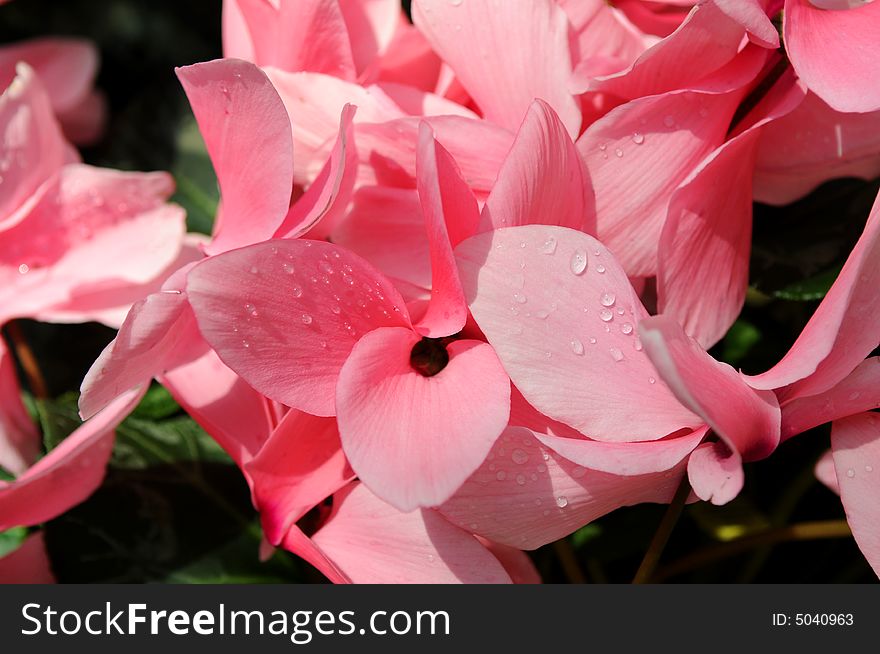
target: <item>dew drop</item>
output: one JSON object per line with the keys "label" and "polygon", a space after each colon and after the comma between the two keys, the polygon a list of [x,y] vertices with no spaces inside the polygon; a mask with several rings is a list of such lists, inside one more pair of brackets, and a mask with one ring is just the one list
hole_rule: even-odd
{"label": "dew drop", "polygon": [[611,310],[604,307],[599,313],[600,319],[604,322],[610,322],[613,318],[613,314]]}
{"label": "dew drop", "polygon": [[301,317],[301,320],[303,324],[308,325],[312,324],[313,320],[313,318],[308,314],[303,313]]}
{"label": "dew drop", "polygon": [[257,315],[258,317],[258,312],[255,306],[256,305],[254,305],[250,303],[246,303],[244,306],[246,312],[252,316],[256,317]]}
{"label": "dew drop", "polygon": [[572,273],[576,275],[580,275],[584,273],[587,267],[587,256],[585,252],[578,250],[576,250],[573,254],[570,261],[570,268]]}
{"label": "dew drop", "polygon": [[604,274],[606,270],[605,266],[601,264],[600,264],[596,267],[596,271],[600,274]]}
{"label": "dew drop", "polygon": [[594,337],[590,337],[589,339],[589,343],[593,345],[594,345],[597,343],[597,339]]}
{"label": "dew drop", "polygon": [[586,469],[581,466],[577,466],[571,471],[571,476],[576,479],[584,477],[586,473]]}
{"label": "dew drop", "polygon": [[675,124],[675,120],[673,116],[669,115],[668,115],[664,117],[663,121],[665,126],[668,127],[673,127]]}
{"label": "dew drop", "polygon": [[601,304],[606,307],[610,307],[614,305],[616,299],[614,294],[606,292],[602,294],[600,300]]}
{"label": "dew drop", "polygon": [[638,337],[636,337],[633,343],[633,348],[637,351],[642,351],[643,347],[641,341]]}
{"label": "dew drop", "polygon": [[528,301],[525,295],[521,293],[516,293],[512,296],[516,302],[520,304],[524,304]]}
{"label": "dew drop", "polygon": [[462,5],[463,1],[464,0],[450,0],[450,4],[454,7],[457,7]]}
{"label": "dew drop", "polygon": [[321,260],[318,265],[321,271],[328,274],[332,274],[334,271],[332,264],[325,260]]}
{"label": "dew drop", "polygon": [[849,468],[846,472],[847,477],[850,478],[854,478],[855,476],[855,471],[853,468]]}
{"label": "dew drop", "polygon": [[624,355],[619,349],[615,347],[610,347],[609,351],[612,357],[616,362],[620,362],[624,359]]}
{"label": "dew drop", "polygon": [[633,326],[632,324],[627,322],[628,323],[624,323],[621,327],[621,332],[626,335],[632,334],[633,330]]}
{"label": "dew drop", "polygon": [[573,338],[570,342],[570,346],[574,354],[580,356],[584,354],[584,346],[582,342],[577,338]]}
{"label": "dew drop", "polygon": [[521,474],[516,475],[516,483],[521,486],[526,484],[526,480],[525,475]]}
{"label": "dew drop", "polygon": [[616,157],[621,158],[624,156],[624,152],[621,148],[617,148],[616,147],[615,152]]}
{"label": "dew drop", "polygon": [[249,348],[250,346],[249,342],[246,340],[242,340],[242,346],[245,348]]}
{"label": "dew drop", "polygon": [[331,308],[331,312],[335,315],[339,315],[341,312],[341,308],[337,305],[332,305]]}
{"label": "dew drop", "polygon": [[506,472],[502,470],[501,470],[496,473],[496,478],[498,481],[502,481],[506,479]]}
{"label": "dew drop", "polygon": [[544,320],[548,318],[550,314],[546,311],[542,310],[535,312],[535,316],[539,319]]}
{"label": "dew drop", "polygon": [[872,472],[873,472],[873,467],[870,465],[866,465],[865,467],[865,471],[869,473]]}
{"label": "dew drop", "polygon": [[547,238],[544,242],[541,247],[541,252],[548,255],[551,255],[555,253],[557,246],[557,239],[551,236]]}
{"label": "dew drop", "polygon": [[19,274],[23,275],[28,273],[30,269],[30,267],[26,264],[21,264],[18,266],[18,270]]}
{"label": "dew drop", "polygon": [[520,465],[527,463],[529,459],[529,455],[525,451],[521,449],[514,449],[511,455],[512,460],[517,464]]}
{"label": "dew drop", "polygon": [[563,496],[560,496],[556,498],[556,505],[560,508],[564,508],[568,506],[568,501],[567,497]]}
{"label": "dew drop", "polygon": [[293,265],[289,263],[285,263],[283,264],[282,265],[282,270],[287,274],[292,274],[296,271]]}
{"label": "dew drop", "polygon": [[302,288],[298,285],[294,285],[291,290],[292,293],[294,297],[298,298],[302,296],[303,292]]}
{"label": "dew drop", "polygon": [[632,140],[636,145],[640,145],[644,143],[645,139],[644,135],[643,134],[639,132],[635,132],[632,136]]}
{"label": "dew drop", "polygon": [[250,273],[252,274],[256,274],[260,271],[259,270],[257,266],[252,266],[250,269]]}
{"label": "dew drop", "polygon": [[653,377],[649,377],[648,379],[649,383],[653,385],[654,384],[656,383],[656,379]]}

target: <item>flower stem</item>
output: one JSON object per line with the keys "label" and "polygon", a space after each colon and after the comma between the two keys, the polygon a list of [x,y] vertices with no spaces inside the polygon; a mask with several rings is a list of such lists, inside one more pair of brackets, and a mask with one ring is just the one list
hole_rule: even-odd
{"label": "flower stem", "polygon": [[570,542],[566,539],[562,539],[554,542],[553,547],[568,582],[574,584],[584,584],[588,582],[579,562]]}
{"label": "flower stem", "polygon": [[48,388],[37,361],[17,321],[12,321],[5,327],[12,344],[17,358],[21,365],[27,379],[29,388],[36,399],[45,399],[49,397]]}
{"label": "flower stem", "polygon": [[683,510],[691,489],[687,475],[683,474],[682,480],[659,525],[638,569],[633,579],[633,584],[643,584],[651,581],[661,555]]}

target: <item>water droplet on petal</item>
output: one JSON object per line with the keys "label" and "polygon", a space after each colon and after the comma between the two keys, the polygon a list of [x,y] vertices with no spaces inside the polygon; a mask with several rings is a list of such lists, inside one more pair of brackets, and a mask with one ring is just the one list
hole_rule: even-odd
{"label": "water droplet on petal", "polygon": [[634,144],[640,145],[644,143],[645,139],[644,135],[643,134],[639,132],[635,132],[632,136],[632,140]]}
{"label": "water droplet on petal", "polygon": [[303,292],[302,288],[298,285],[294,285],[291,290],[292,293],[294,297],[298,298],[302,296]]}
{"label": "water droplet on petal", "polygon": [[496,473],[496,478],[498,481],[502,481],[506,479],[506,472],[502,470],[501,470]]}
{"label": "water droplet on petal", "polygon": [[260,271],[259,270],[257,266],[252,266],[250,269],[250,273],[252,274],[256,274]]}
{"label": "water droplet on petal", "polygon": [[516,449],[512,452],[511,457],[514,462],[519,465],[525,464],[529,460],[529,456],[524,450],[520,449]]}
{"label": "water droplet on petal", "polygon": [[570,346],[574,354],[580,356],[584,354],[584,346],[582,342],[577,338],[573,338],[570,342]]}
{"label": "water droplet on petal", "polygon": [[624,152],[621,148],[617,148],[616,150],[615,148],[615,154],[618,158],[622,158],[624,156]]}
{"label": "water droplet on petal", "polygon": [[30,269],[30,267],[26,264],[21,264],[18,266],[18,270],[19,274],[23,275],[28,273]]}
{"label": "water droplet on petal", "polygon": [[525,485],[526,481],[525,475],[519,473],[516,477],[516,481],[519,486]]}
{"label": "water droplet on petal", "polygon": [[286,262],[282,264],[282,270],[287,274],[293,274],[295,271],[295,267],[291,264]]}
{"label": "water droplet on petal", "polygon": [[850,478],[854,478],[855,476],[855,471],[853,468],[849,468],[846,472],[847,477]]}
{"label": "water droplet on petal", "polygon": [[570,268],[572,273],[576,275],[580,275],[584,273],[587,267],[587,256],[585,252],[578,250],[576,250],[573,254],[570,261]]}
{"label": "water droplet on petal", "polygon": [[610,307],[614,305],[616,297],[613,293],[606,292],[602,294],[600,300],[601,304],[606,307]]}
{"label": "water droplet on petal", "polygon": [[322,272],[329,274],[332,274],[334,271],[332,264],[325,260],[321,260],[318,265]]}
{"label": "water droplet on petal", "polygon": [[557,246],[557,241],[555,237],[549,236],[544,242],[541,247],[541,252],[548,255],[551,255],[555,253]]}
{"label": "water droplet on petal", "polygon": [[612,357],[616,362],[620,362],[624,359],[624,355],[619,349],[615,347],[610,347],[609,351]]}
{"label": "water droplet on petal", "polygon": [[604,274],[606,270],[605,266],[601,264],[600,264],[596,267],[596,271],[600,274]]}
{"label": "water droplet on petal", "polygon": [[313,318],[308,314],[302,314],[301,319],[302,323],[306,325],[308,325],[312,324],[313,320]]}
{"label": "water droplet on petal", "polygon": [[649,383],[653,385],[654,384],[656,383],[656,379],[653,377],[649,377],[648,379]]}
{"label": "water droplet on petal", "polygon": [[254,305],[250,303],[246,303],[244,306],[246,312],[252,316],[256,317],[257,315],[258,317],[258,312],[255,306],[256,305]]}
{"label": "water droplet on petal", "polygon": [[628,335],[632,333],[633,331],[633,325],[630,323],[624,323],[621,327],[621,332],[624,334]]}
{"label": "water droplet on petal", "polygon": [[611,321],[613,318],[613,314],[611,310],[606,308],[604,308],[599,312],[599,316],[602,321],[607,322]]}
{"label": "water droplet on petal", "polygon": [[872,472],[873,472],[873,467],[870,465],[866,465],[865,467],[865,471],[869,473]]}
{"label": "water droplet on petal", "polygon": [[571,476],[576,479],[584,477],[586,473],[586,469],[581,466],[577,466],[571,471]]}
{"label": "water droplet on petal", "polygon": [[668,127],[673,127],[675,124],[675,120],[673,116],[672,115],[668,115],[664,117],[663,121],[665,126]]}
{"label": "water droplet on petal", "polygon": [[556,505],[560,508],[564,508],[568,506],[568,499],[564,496],[560,496],[556,498]]}
{"label": "water droplet on petal", "polygon": [[512,296],[516,302],[520,304],[524,304],[528,301],[525,295],[521,293],[516,293]]}

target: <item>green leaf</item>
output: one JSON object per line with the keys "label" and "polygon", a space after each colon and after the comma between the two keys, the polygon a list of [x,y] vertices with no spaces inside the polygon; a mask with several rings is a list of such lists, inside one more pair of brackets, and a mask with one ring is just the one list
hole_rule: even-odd
{"label": "green leaf", "polygon": [[177,186],[177,191],[172,199],[187,210],[187,222],[189,230],[207,234],[211,233],[219,198],[219,191],[215,173],[194,117],[190,116],[183,121],[176,138],[177,156],[172,170]]}
{"label": "green leaf", "polygon": [[117,430],[117,439],[110,465],[120,468],[128,468],[139,469],[158,464],[172,464],[180,461],[231,463],[231,459],[213,439],[196,423],[188,416],[184,415],[156,422],[132,416],[125,420]]}
{"label": "green leaf", "polygon": [[721,360],[731,365],[736,366],[747,356],[753,347],[761,340],[762,336],[761,332],[752,324],[740,318],[733,324],[724,338],[721,345]]}
{"label": "green leaf", "polygon": [[27,527],[15,527],[4,531],[0,531],[0,557],[2,557],[18,548],[24,541],[29,533]]}
{"label": "green leaf", "polygon": [[47,452],[53,449],[82,424],[78,412],[78,394],[74,392],[69,392],[53,399],[36,399],[35,403],[43,436],[44,446]]}
{"label": "green leaf", "polygon": [[770,527],[770,519],[752,503],[747,496],[741,494],[732,501],[722,506],[717,506],[702,502],[694,504],[689,507],[690,515],[702,530],[716,540],[724,542],[737,539],[750,534],[764,531]]}
{"label": "green leaf", "polygon": [[134,417],[150,420],[161,420],[175,415],[181,413],[182,409],[164,387],[154,382],[141,401],[131,414]]}
{"label": "green leaf", "polygon": [[843,265],[837,265],[823,272],[798,282],[792,283],[772,293],[777,298],[796,301],[810,301],[821,300],[826,295],[841,271]]}
{"label": "green leaf", "polygon": [[591,523],[579,529],[571,534],[570,538],[572,545],[575,549],[580,549],[586,544],[598,538],[603,532],[602,527],[595,523]]}

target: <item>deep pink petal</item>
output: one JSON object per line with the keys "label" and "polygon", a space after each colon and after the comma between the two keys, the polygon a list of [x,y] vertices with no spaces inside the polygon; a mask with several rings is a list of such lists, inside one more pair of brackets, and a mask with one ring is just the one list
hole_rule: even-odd
{"label": "deep pink petal", "polygon": [[431,283],[432,295],[426,313],[415,327],[422,335],[433,338],[450,336],[462,330],[467,319],[468,312],[452,248],[475,232],[479,218],[479,211],[475,197],[462,178],[457,164],[446,149],[437,142],[431,129],[426,122],[420,127],[417,163],[417,186],[428,238],[432,276]]}
{"label": "deep pink petal", "polygon": [[400,328],[382,328],[369,333],[358,342],[339,374],[336,407],[344,450],[358,476],[374,493],[402,511],[440,504],[448,498],[480,464],[508,421],[510,382],[491,347],[484,343],[466,340],[455,341],[447,347],[450,362],[438,373],[428,378],[414,370],[410,362],[411,351],[421,337],[411,330]]}
{"label": "deep pink petal", "polygon": [[847,377],[826,391],[817,395],[801,396],[782,404],[782,438],[786,439],[819,425],[862,412],[880,408],[880,357],[871,357],[860,364]]}
{"label": "deep pink petal", "polygon": [[361,258],[330,243],[298,239],[269,241],[210,258],[195,267],[188,276],[187,289],[201,332],[223,361],[257,390],[272,399],[316,415],[335,415],[335,387],[340,368],[359,338],[367,332],[381,326],[410,326],[403,299],[388,280]]}
{"label": "deep pink petal", "polygon": [[42,530],[28,536],[24,543],[15,550],[0,558],[0,584],[52,584],[56,582],[46,549]]}
{"label": "deep pink petal", "polygon": [[787,397],[814,395],[829,389],[849,374],[880,342],[880,295],[876,291],[880,283],[880,197],[873,206],[862,236],[852,251],[838,277],[795,343],[778,364],[765,373],[745,378],[754,388],[769,389],[795,384],[784,392]]}
{"label": "deep pink petal", "polygon": [[222,215],[214,229],[214,239],[208,251],[215,253],[270,238],[288,211],[293,183],[293,150],[290,122],[283,103],[265,73],[252,64],[242,61],[225,59],[178,68],[177,75],[187,94],[218,178],[222,200]]}
{"label": "deep pink petal", "polygon": [[380,64],[379,58],[388,48],[401,22],[408,22],[402,13],[400,3],[396,0],[338,0],[347,29],[355,67],[361,78],[374,75]]}
{"label": "deep pink petal", "polygon": [[515,3],[502,12],[486,3],[474,2],[451,3],[446,0],[417,0],[413,5],[413,20],[443,60],[451,66],[459,80],[489,120],[509,129],[517,129],[532,99],[543,99],[556,110],[572,137],[578,134],[581,122],[580,108],[566,87],[572,68],[569,40],[570,25],[564,11],[553,0],[539,0],[527,3]]}
{"label": "deep pink petal", "polygon": [[498,560],[470,534],[451,524],[436,511],[424,509],[407,513],[401,513],[375,496],[362,484],[353,484],[334,496],[333,514],[313,537],[314,543],[355,583],[510,583],[510,578]]}
{"label": "deep pink petal", "polygon": [[667,316],[655,316],[643,320],[639,326],[639,333],[646,350],[659,373],[682,403],[703,418],[717,436],[746,460],[758,459],[769,455],[780,442],[780,409],[772,392],[755,391],[746,384],[735,370],[727,364],[716,361],[693,339],[685,334],[680,325]]}
{"label": "deep pink petal", "polygon": [[586,469],[541,446],[528,430],[510,426],[496,443],[486,460],[450,500],[439,509],[454,523],[500,543],[523,549],[534,549],[565,536],[588,523],[620,507],[646,502],[668,502],[673,497],[684,473],[684,464],[666,472],[635,476],[619,476]]}
{"label": "deep pink petal", "polygon": [[880,110],[880,76],[873,62],[880,58],[880,40],[877,36],[880,25],[880,5],[870,3],[844,10],[822,10],[807,0],[786,0],[784,12],[784,38],[787,52],[798,75],[808,87],[832,107],[842,112],[863,112]]}
{"label": "deep pink petal", "polygon": [[832,430],[832,451],[842,502],[846,511],[847,519],[856,542],[875,572],[880,576],[880,505],[877,500],[880,489],[880,416],[876,413],[864,413],[834,422]]}
{"label": "deep pink petal", "polygon": [[144,393],[132,391],[121,396],[76,430],[43,458],[12,482],[0,482],[0,530],[18,526],[32,526],[53,518],[86,499],[101,483],[113,445],[116,427],[138,403]]}
{"label": "deep pink petal", "polygon": [[593,192],[587,171],[578,151],[557,115],[547,103],[537,99],[531,104],[482,212],[480,229],[484,231],[500,227],[511,227],[526,224],[556,224],[595,234],[595,212]]}
{"label": "deep pink petal", "polygon": [[39,431],[22,403],[21,392],[16,374],[15,361],[11,353],[7,348],[4,341],[0,338],[0,467],[15,475],[23,473],[37,458],[40,452],[41,440]]}
{"label": "deep pink petal", "polygon": [[510,377],[528,401],[548,417],[558,420],[597,440],[617,442],[655,440],[680,429],[700,426],[699,418],[680,405],[656,373],[637,338],[638,322],[647,315],[622,269],[605,247],[588,235],[562,227],[531,225],[486,232],[465,241],[455,250],[463,285],[474,318],[496,351]]}
{"label": "deep pink petal", "polygon": [[654,39],[648,37],[632,24],[623,12],[602,0],[557,0],[568,16],[577,38],[577,55],[580,61],[598,58],[610,58],[617,62],[620,70],[630,65],[651,45]]}
{"label": "deep pink petal", "polygon": [[338,491],[355,477],[342,451],[335,419],[320,418],[292,409],[278,425],[256,458],[248,463],[246,469],[253,481],[253,492],[256,506],[261,515],[261,521],[268,540],[276,545],[282,542],[291,526],[313,508]]}
{"label": "deep pink petal", "polygon": [[715,505],[724,505],[736,497],[742,489],[744,482],[744,475],[741,456],[738,452],[727,447],[724,443],[719,441],[711,443],[703,443],[689,456],[687,469],[689,481],[696,496]]}

